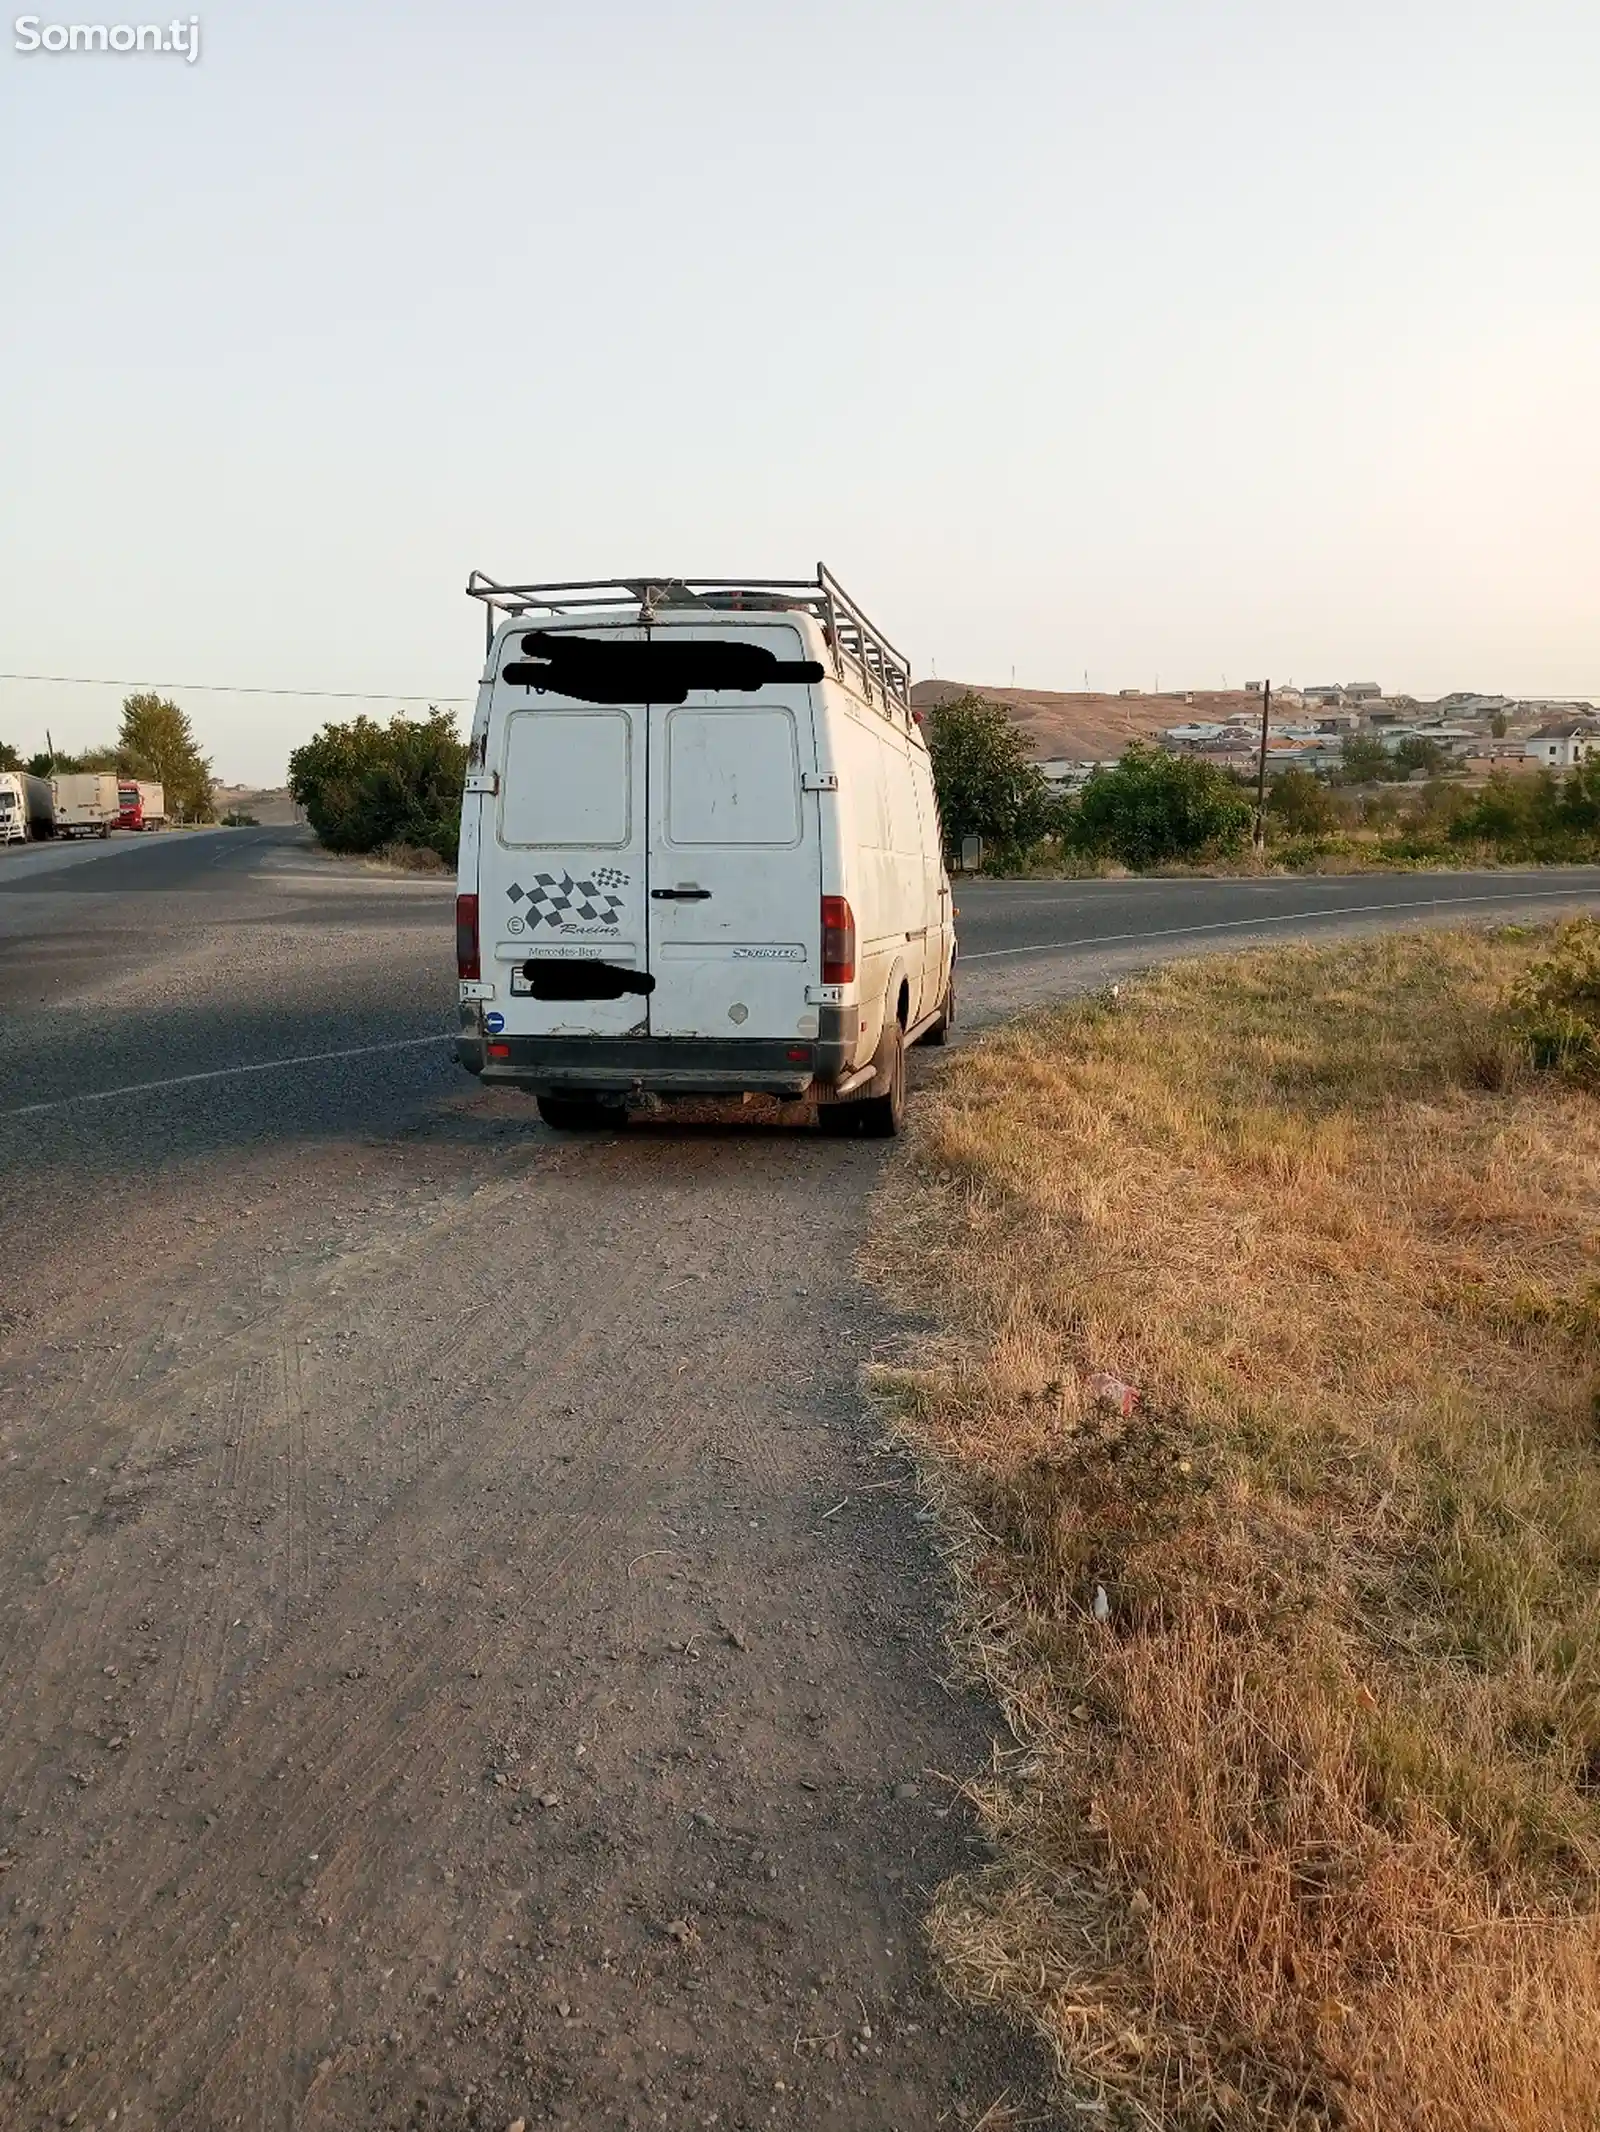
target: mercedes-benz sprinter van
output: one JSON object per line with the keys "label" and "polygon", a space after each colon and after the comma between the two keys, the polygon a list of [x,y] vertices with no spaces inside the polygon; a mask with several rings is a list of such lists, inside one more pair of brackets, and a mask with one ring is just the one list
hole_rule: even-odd
{"label": "mercedes-benz sprinter van", "polygon": [[825,1130],[893,1134],[903,1117],[906,1047],[943,1036],[953,1018],[955,937],[928,749],[911,707],[909,668],[820,566],[815,581],[626,580],[608,584],[501,586],[475,576],[467,589],[488,604],[489,644],[473,722],[461,828],[457,914],[461,1063],[487,1082],[531,1090],[547,1123],[568,1129],[620,1121],[630,1100],[753,1093],[815,1101]]}

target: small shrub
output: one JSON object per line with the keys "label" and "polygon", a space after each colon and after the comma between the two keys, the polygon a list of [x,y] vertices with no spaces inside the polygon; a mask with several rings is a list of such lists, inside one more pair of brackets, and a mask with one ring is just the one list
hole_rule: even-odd
{"label": "small shrub", "polygon": [[1577,918],[1560,929],[1551,955],[1534,964],[1512,993],[1512,1008],[1535,1064],[1591,1082],[1600,1080],[1600,921]]}
{"label": "small shrub", "polygon": [[377,855],[385,863],[406,871],[432,875],[441,875],[451,870],[445,860],[432,848],[404,842],[394,842],[382,847]]}

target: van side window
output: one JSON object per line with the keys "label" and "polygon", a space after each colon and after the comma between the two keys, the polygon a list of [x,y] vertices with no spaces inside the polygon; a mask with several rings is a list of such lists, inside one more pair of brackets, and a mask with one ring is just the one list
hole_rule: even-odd
{"label": "van side window", "polygon": [[783,708],[678,709],[667,713],[666,836],[672,845],[794,845],[801,840],[799,764],[794,714]]}
{"label": "van side window", "polygon": [[627,846],[631,832],[631,715],[623,710],[549,710],[514,712],[508,720],[500,799],[500,841],[505,846],[591,849]]}

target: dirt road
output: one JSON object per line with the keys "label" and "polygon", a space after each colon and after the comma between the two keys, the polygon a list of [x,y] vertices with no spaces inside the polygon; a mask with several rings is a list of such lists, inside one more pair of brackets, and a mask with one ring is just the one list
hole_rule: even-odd
{"label": "dirt road", "polygon": [[26,1163],[5,1219],[7,1338],[0,1392],[0,2124],[181,2127],[443,2125],[920,2127],[967,2120],[1038,2071],[1006,2036],[979,2030],[930,1993],[916,1925],[925,1890],[972,1852],[952,1783],[988,1758],[991,1713],[939,1685],[938,1576],[897,1459],[883,1455],[857,1386],[860,1365],[897,1335],[852,1275],[863,1207],[883,1161],[871,1146],[740,1127],[563,1143],[425,1049],[181,1085],[92,1107],[64,1100],[62,1059],[91,1057],[94,1085],[127,1085],[161,1062],[146,1024],[167,1026],[177,1071],[206,1072],[208,1031],[271,1056],[395,1039],[359,1020],[374,957],[391,1000],[423,972],[443,999],[446,906],[409,927],[405,892],[310,865],[306,884],[267,865],[163,889],[107,885],[51,920],[122,945],[55,999],[7,1018],[6,1105],[6,1156]]}
{"label": "dirt road", "polygon": [[[973,1853],[955,1782],[986,1763],[999,1728],[982,1702],[941,1685],[940,1576],[902,1468],[863,1409],[859,1370],[903,1335],[854,1275],[869,1193],[893,1172],[873,1146],[736,1123],[560,1141],[517,1098],[485,1095],[448,1063],[448,891],[318,861],[284,835],[241,833],[0,879],[0,1245],[0,2125],[182,2128],[796,2126],[865,2132],[1011,2120],[1043,2075],[1019,2041],[952,2012],[931,1989],[917,1929],[925,1892]],[[1061,980],[1032,950],[993,965],[994,1000]]]}

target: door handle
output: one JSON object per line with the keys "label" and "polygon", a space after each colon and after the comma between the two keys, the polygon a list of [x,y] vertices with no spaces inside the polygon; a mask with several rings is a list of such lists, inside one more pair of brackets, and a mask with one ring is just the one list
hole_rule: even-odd
{"label": "door handle", "polygon": [[683,887],[681,888],[658,888],[650,892],[652,900],[709,900],[713,892],[699,887]]}

